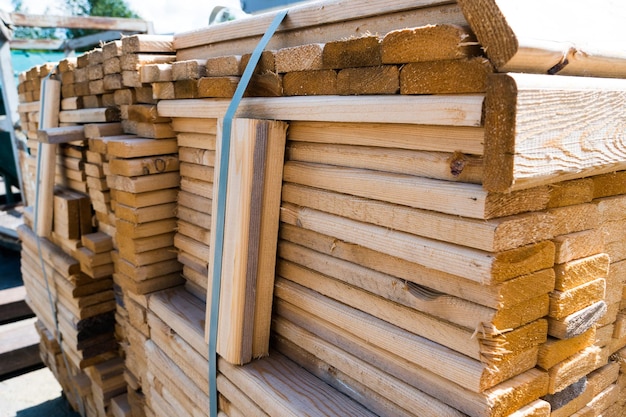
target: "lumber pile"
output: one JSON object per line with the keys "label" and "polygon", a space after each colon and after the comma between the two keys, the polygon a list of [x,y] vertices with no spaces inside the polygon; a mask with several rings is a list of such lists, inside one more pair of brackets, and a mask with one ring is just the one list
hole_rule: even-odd
{"label": "lumber pile", "polygon": [[[166,38],[130,37],[101,49],[116,48],[102,65],[104,93],[94,88],[91,111],[116,105],[118,121],[68,118],[84,127],[86,181],[99,228],[76,239],[67,219],[56,219],[64,238],[45,247],[51,254],[63,249],[74,255],[81,275],[96,283],[109,270],[116,288],[115,332],[122,354],[68,375],[81,375],[93,387],[82,402],[97,416],[103,409],[115,416],[205,415],[216,404],[221,415],[542,416],[623,415],[626,392],[626,162],[624,155],[624,56],[583,43],[574,26],[544,36],[556,44],[536,44],[526,4],[513,11],[505,0],[427,1],[419,4],[360,1],[305,4],[292,9],[262,55],[232,122],[223,117],[253,50],[275,12]],[[59,368],[59,352],[42,338],[48,362]],[[217,398],[210,397],[209,364],[217,366]],[[211,331],[217,331],[217,358],[211,357],[206,339]],[[81,369],[87,352],[73,349],[73,369]],[[30,278],[34,298],[44,296],[40,278]],[[49,312],[36,311],[46,329],[54,322]],[[63,188],[60,208],[73,201]],[[217,322],[210,312],[219,299]],[[59,301],[71,298],[57,288]],[[52,141],[62,135],[48,129]],[[570,39],[571,50],[559,49]]]}

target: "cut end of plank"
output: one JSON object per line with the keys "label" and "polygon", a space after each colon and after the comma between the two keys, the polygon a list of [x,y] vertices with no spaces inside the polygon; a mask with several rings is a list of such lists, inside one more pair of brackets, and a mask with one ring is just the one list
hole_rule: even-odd
{"label": "cut end of plank", "polygon": [[519,48],[519,43],[513,30],[497,4],[497,0],[458,0],[458,3],[464,15],[475,34],[480,44],[484,46],[485,52],[492,62],[497,68],[502,68],[517,52]]}
{"label": "cut end of plank", "polygon": [[483,183],[484,188],[490,191],[501,192],[509,191],[514,181],[514,163],[515,141],[516,111],[515,101],[517,94],[517,86],[514,79],[504,74],[493,74],[488,77],[485,101],[484,119],[485,129],[485,169]]}

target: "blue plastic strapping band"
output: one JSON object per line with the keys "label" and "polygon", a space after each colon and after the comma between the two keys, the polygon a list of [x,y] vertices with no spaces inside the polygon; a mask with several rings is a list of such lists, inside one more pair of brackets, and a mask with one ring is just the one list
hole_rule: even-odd
{"label": "blue plastic strapping band", "polygon": [[218,412],[217,389],[217,344],[220,295],[223,251],[228,169],[230,150],[232,123],[234,116],[262,53],[272,36],[287,14],[288,8],[277,13],[275,17],[253,52],[225,114],[223,121],[220,160],[219,158],[217,208],[216,217],[214,259],[211,293],[211,307],[209,321],[209,389],[210,417],[217,417]]}

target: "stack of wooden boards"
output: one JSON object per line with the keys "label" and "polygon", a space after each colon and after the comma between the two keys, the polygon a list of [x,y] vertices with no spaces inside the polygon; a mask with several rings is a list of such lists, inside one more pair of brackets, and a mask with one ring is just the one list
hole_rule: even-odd
{"label": "stack of wooden boards", "polygon": [[[120,77],[135,101],[118,103],[122,123],[85,125],[92,176],[108,187],[108,198],[97,193],[99,222],[113,236],[118,331],[125,355],[124,376],[129,391],[109,404],[114,415],[205,415],[214,400],[224,415],[618,416],[624,413],[626,338],[626,159],[623,155],[623,80],[591,76],[625,77],[623,59],[567,51],[537,53],[535,23],[500,0],[463,0],[456,4],[434,0],[416,6],[411,2],[324,2],[294,8],[264,54],[233,122],[230,153],[222,157],[225,109],[251,52],[273,15],[268,14],[175,36],[165,49],[176,52],[176,61],[145,61]],[[218,398],[209,398],[208,366],[210,359],[205,337],[212,300],[217,245],[217,195],[227,192],[218,334]],[[137,37],[126,52],[139,56],[159,44],[159,40]],[[559,42],[592,36],[564,27],[543,37]],[[228,191],[218,189],[220,161],[229,161]],[[152,100],[137,99],[149,88]],[[104,381],[91,371],[90,380]]]}

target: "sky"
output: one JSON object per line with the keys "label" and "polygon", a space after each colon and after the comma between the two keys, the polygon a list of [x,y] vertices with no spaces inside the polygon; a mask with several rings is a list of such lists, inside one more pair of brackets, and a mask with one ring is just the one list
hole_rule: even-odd
{"label": "sky", "polygon": [[[126,0],[128,6],[145,20],[152,21],[156,34],[174,34],[189,31],[207,26],[211,12],[215,6],[223,6],[240,9],[240,0],[206,0],[202,1],[196,0]],[[38,14],[60,14],[59,9],[55,4],[64,4],[64,0],[23,0],[23,5],[29,13]],[[13,11],[12,0],[0,0],[0,10],[9,12]],[[51,9],[46,10],[47,6]]]}

